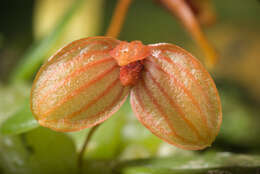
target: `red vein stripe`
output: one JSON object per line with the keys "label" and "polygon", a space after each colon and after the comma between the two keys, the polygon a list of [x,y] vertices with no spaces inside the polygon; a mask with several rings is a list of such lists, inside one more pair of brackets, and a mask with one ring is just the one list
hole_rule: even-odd
{"label": "red vein stripe", "polygon": [[194,131],[196,136],[197,136],[198,140],[202,140],[205,141],[201,136],[198,131],[197,129],[191,121],[187,119],[180,106],[176,103],[175,102],[167,93],[160,84],[156,81],[155,77],[153,77],[153,76],[149,69],[146,68],[147,71],[146,71],[148,75],[150,78],[158,88],[168,100],[173,108],[175,108],[180,115],[181,117],[187,124],[190,128],[190,129]]}
{"label": "red vein stripe", "polygon": [[[128,95],[127,95],[118,103],[117,103],[123,95],[125,88],[122,87],[119,92],[115,99],[113,100],[111,104],[98,113],[94,115],[88,117],[88,120],[80,120],[80,123],[84,125],[85,126],[77,127],[78,128],[62,129],[63,133],[64,132],[78,131],[87,128],[92,127],[100,123],[101,123],[107,119],[120,109],[120,108],[125,101]],[[106,115],[101,119],[91,124],[87,124],[90,118],[93,119],[95,119],[109,110],[110,110],[113,109],[110,113]],[[71,119],[69,119],[65,118],[64,121],[70,127],[74,124],[78,124],[74,122],[71,122]],[[42,124],[47,124],[44,126],[48,126],[48,122],[49,123],[56,123],[56,121],[52,121],[46,120],[46,122]],[[62,131],[59,129],[55,128],[51,126],[49,126],[51,128],[55,130]],[[114,105],[118,104],[117,105],[117,106]]]}
{"label": "red vein stripe", "polygon": [[[170,144],[175,145],[177,147],[188,150],[197,150],[202,149],[207,146],[201,146],[189,145],[189,147],[187,147],[183,145],[181,145],[172,141],[168,140],[160,135],[157,131],[155,131],[148,126],[141,118],[140,114],[139,113],[136,109],[137,107],[136,100],[138,103],[138,107],[140,107],[143,113],[148,116],[149,114],[145,111],[144,106],[144,105],[140,99],[140,97],[137,91],[137,90],[133,91],[131,93],[130,101],[135,114],[140,122],[155,135],[162,139]],[[160,132],[164,134],[166,133],[162,132]],[[159,128],[158,128],[159,130],[161,129]]]}
{"label": "red vein stripe", "polygon": [[177,134],[176,130],[175,129],[172,125],[173,124],[169,124],[170,121],[167,115],[163,110],[161,107],[161,106],[157,101],[155,97],[153,96],[151,92],[147,87],[143,78],[139,81],[141,81],[141,84],[145,91],[145,92],[151,100],[150,100],[156,107],[156,108],[164,118],[166,121],[166,122],[174,135],[176,137],[180,139],[184,142],[188,143],[192,143],[196,144],[197,143],[190,140],[188,140],[181,136]]}
{"label": "red vein stripe", "polygon": [[[63,58],[65,52],[67,53],[66,55],[70,54],[74,51],[78,49],[78,47],[82,47],[86,45],[86,44],[93,43],[98,43],[102,42],[103,44],[107,44],[108,48],[103,50],[100,50],[90,51],[86,53],[93,54],[104,53],[104,54],[111,50],[112,48],[109,44],[108,42],[100,40],[93,40],[95,41],[88,39],[81,39],[76,41],[75,41],[60,49],[51,57],[47,63],[47,65],[53,64],[55,60],[59,58],[62,59],[62,56]],[[65,66],[66,69],[71,62],[72,61],[67,61],[65,64],[66,68]],[[54,73],[50,73],[48,77],[45,79],[48,79]],[[83,55],[79,55],[75,58],[77,59]],[[43,71],[41,67],[40,72]],[[87,54],[83,56],[88,56]],[[38,79],[37,76],[36,78]]]}
{"label": "red vein stripe", "polygon": [[[222,111],[221,113],[222,108],[220,98],[218,92],[218,91],[214,82],[214,81],[210,75],[207,71],[201,64],[198,59],[194,58],[194,56],[190,53],[182,48],[175,45],[167,44],[162,44],[164,45],[159,45],[159,46],[162,51],[167,50],[171,50],[175,52],[181,53],[183,54],[184,52],[187,56],[187,57],[193,64],[196,68],[201,70],[207,77],[203,79],[209,79],[209,83],[213,89],[216,96],[216,98],[218,106],[218,111],[220,111],[218,117],[217,129],[216,133],[216,135],[218,131],[219,133],[221,123],[222,121]],[[150,48],[158,48],[158,46],[156,45],[149,45]]]}
{"label": "red vein stripe", "polygon": [[170,74],[164,70],[158,65],[154,62],[148,59],[146,59],[147,63],[149,63],[150,62],[152,66],[153,66],[157,69],[164,73],[165,74],[170,78],[174,80],[174,81],[184,92],[191,100],[192,102],[196,107],[200,113],[201,115],[201,117],[205,125],[206,131],[207,131],[207,135],[210,135],[210,131],[208,127],[207,118],[202,111],[198,103],[195,99],[194,97],[186,87],[173,76],[175,75]]}
{"label": "red vein stripe", "polygon": [[203,68],[203,67],[199,61],[200,60],[195,59],[192,54],[181,48],[175,45],[175,49],[172,50],[174,50],[178,49],[184,52],[188,55],[189,60],[193,62],[193,65],[195,65],[195,67],[199,69],[208,77],[209,81],[209,82],[213,88],[215,95],[216,93],[216,98],[218,105],[218,110],[220,111],[220,115],[218,117],[217,129],[216,134],[216,136],[218,132],[219,132],[222,120],[222,111],[221,113],[222,108],[220,98],[218,92],[218,91],[214,82],[212,78],[205,68]]}
{"label": "red vein stripe", "polygon": [[[141,117],[136,110],[137,106],[135,101],[134,101],[132,96],[133,94],[135,95],[135,99],[138,103],[142,110],[142,114],[144,114],[146,118],[151,117],[149,113],[144,109],[144,105],[142,101],[140,100],[139,91],[140,89],[135,88],[135,89],[134,93],[132,90],[131,95],[131,104],[133,109],[137,115],[137,117],[141,123],[143,123],[145,127],[146,127],[150,130],[152,129],[147,125],[146,124],[141,118]],[[172,133],[168,132],[166,132],[160,127],[156,125],[153,125],[153,127],[157,128],[160,132],[161,134],[168,135],[172,135]],[[157,136],[157,131],[156,134]]]}
{"label": "red vein stripe", "polygon": [[221,102],[218,92],[218,91],[214,82],[214,81],[207,70],[204,68],[203,67],[200,62],[197,59],[193,58],[195,59],[190,58],[191,57],[193,57],[193,55],[188,52],[184,50],[187,54],[188,54],[190,59],[196,67],[197,68],[201,69],[202,72],[207,76],[212,87],[216,96],[216,98],[218,105],[218,111],[220,111],[220,115],[218,115],[217,131],[216,131],[215,135],[217,135],[220,129],[220,128],[222,121],[222,111],[221,113],[222,109]]}
{"label": "red vein stripe", "polygon": [[107,54],[111,49],[112,48],[107,48],[109,49],[99,50],[89,51],[85,52],[82,54],[78,53],[77,55],[74,55],[74,57],[69,59],[69,60],[64,63],[64,68],[69,68],[67,67],[80,59],[80,58],[85,57],[83,58],[88,57],[89,60],[90,56],[94,55],[98,55]]}
{"label": "red vein stripe", "polygon": [[[221,110],[221,104],[217,89],[213,80],[210,75],[197,59],[196,58],[195,59],[193,55],[182,48],[175,45],[166,44],[164,45],[160,45],[160,49],[161,49],[163,53],[170,50],[176,52],[181,53],[181,54],[185,53],[187,58],[192,62],[195,67],[203,72],[203,73],[208,77],[203,79],[209,79],[209,83],[211,84],[216,95],[217,96],[216,99],[219,106],[219,108],[217,109]],[[156,46],[150,45],[150,48],[156,48],[159,46]],[[222,117],[222,115],[220,115],[220,121],[221,123]],[[214,105],[210,102],[208,102],[212,105],[210,106]],[[207,98],[209,98],[209,97],[206,93]],[[203,88],[202,91],[204,92]],[[195,77],[194,79],[196,80]],[[220,128],[220,123],[219,125]],[[208,101],[210,101],[209,99]],[[192,77],[192,74],[191,75]]]}
{"label": "red vein stripe", "polygon": [[70,74],[66,77],[65,78],[65,79],[60,81],[56,86],[51,89],[53,90],[48,91],[48,92],[44,97],[43,95],[42,100],[39,101],[37,105],[39,108],[41,104],[45,102],[47,97],[54,93],[56,91],[62,86],[63,86],[72,78],[78,75],[87,71],[88,69],[96,67],[96,66],[101,64],[104,63],[112,61],[114,61],[114,59],[112,58],[106,58],[108,59],[104,59],[98,60],[94,62],[92,62],[84,66],[77,70],[76,70]]}
{"label": "red vein stripe", "polygon": [[[108,110],[112,109],[114,106],[120,99],[123,95],[124,89],[124,87],[122,87],[119,92],[117,96],[112,102],[112,103],[100,112],[90,117],[91,118],[95,119],[96,118],[107,111]],[[112,113],[111,114],[111,115],[115,113],[120,107],[124,102],[128,95],[126,95],[122,102],[122,104],[121,102],[119,107],[118,105],[118,108]],[[84,121],[82,122],[85,123],[88,121],[86,120]]]}
{"label": "red vein stripe", "polygon": [[91,43],[92,45],[92,43],[96,44],[101,43],[110,47],[107,49],[112,49],[112,46],[111,48],[110,43],[105,40],[91,40],[91,38],[87,38],[86,40],[85,38],[83,39],[77,40],[72,42],[64,47],[60,49],[52,56],[51,55],[50,61],[52,61],[57,60],[54,58],[59,58],[60,56],[64,56],[65,51],[67,53],[71,53],[76,50],[80,47],[86,46],[84,45]]}
{"label": "red vein stripe", "polygon": [[86,89],[90,86],[101,80],[103,78],[108,75],[112,72],[118,68],[118,65],[114,65],[113,67],[107,70],[106,70],[100,74],[96,76],[96,77],[84,84],[82,86],[77,89],[73,91],[64,98],[57,104],[52,108],[47,111],[43,114],[42,115],[41,119],[48,117],[48,113],[49,114],[52,112],[58,107],[69,100],[73,97],[77,95],[82,91]]}
{"label": "red vein stripe", "polygon": [[120,82],[119,78],[117,78],[99,95],[82,108],[80,110],[76,111],[71,114],[67,116],[64,116],[68,119],[70,119],[85,111],[90,107],[96,103],[103,97],[105,97],[116,84]]}
{"label": "red vein stripe", "polygon": [[[199,90],[205,99],[207,104],[210,105],[209,110],[213,105],[213,104],[210,100],[208,95],[199,83],[197,79],[193,76],[187,68],[185,68],[179,64],[174,62],[169,58],[165,56],[161,55],[159,55],[160,58],[166,61],[176,67],[177,67],[177,68],[179,72],[184,71],[189,77],[196,85],[199,89]],[[210,121],[211,123],[211,118]]]}
{"label": "red vein stripe", "polygon": [[[91,37],[86,39],[86,38],[78,40],[75,41],[58,50],[54,55],[50,57],[48,63],[47,61],[47,65],[49,65],[51,64],[59,58],[62,59],[62,56],[63,58],[65,52],[67,53],[66,55],[70,54],[74,51],[81,47],[85,46],[86,44],[93,43],[97,43],[95,44],[102,43],[109,47],[107,49],[101,50],[90,51],[82,55],[84,56],[88,56],[88,54],[100,54],[109,52],[112,48],[112,47],[108,41],[109,40],[90,40],[93,39],[110,39],[106,37],[101,37],[97,36],[99,37]],[[41,84],[44,84],[53,74],[54,73],[50,73],[48,77],[46,77],[46,80]],[[69,65],[71,61],[69,61],[65,63],[66,69],[68,65]],[[42,67],[44,68],[41,68],[38,74],[41,74],[41,73],[44,69],[45,66]],[[75,59],[79,59],[77,57],[82,57],[79,54]],[[38,78],[38,75],[37,75],[35,79],[35,82]],[[40,87],[43,88],[44,86]],[[116,39],[115,41],[117,41]]]}
{"label": "red vein stripe", "polygon": [[188,69],[184,67],[180,64],[174,62],[169,58],[163,55],[159,55],[159,57],[165,60],[169,63],[176,67],[177,67],[178,71],[180,72],[184,71],[192,80],[199,88],[200,91],[205,98],[208,104],[210,104],[212,107],[212,103],[209,99],[209,96],[207,94],[202,88],[198,81],[191,73]]}
{"label": "red vein stripe", "polygon": [[[69,65],[73,64],[71,63],[78,61],[76,60],[82,57],[88,57],[88,59],[92,56],[90,55],[96,54],[96,55],[100,54],[101,55],[106,53],[107,52],[99,51],[90,51],[88,52],[87,52],[81,55],[80,54],[75,57],[71,58],[69,61],[65,62],[65,64],[63,68],[65,69],[69,68]],[[58,73],[58,69],[54,69],[56,70],[54,72],[50,72],[50,73],[46,75],[48,77],[45,77],[45,79],[38,88],[39,91],[43,89],[46,85],[47,82],[50,78],[54,74]]]}

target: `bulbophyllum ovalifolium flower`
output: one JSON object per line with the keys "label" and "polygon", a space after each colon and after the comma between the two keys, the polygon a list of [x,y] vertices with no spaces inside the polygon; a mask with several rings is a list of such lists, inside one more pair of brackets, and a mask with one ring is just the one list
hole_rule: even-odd
{"label": "bulbophyllum ovalifolium flower", "polygon": [[197,59],[189,53],[181,48],[171,44],[156,44],[145,46],[140,41],[126,42],[107,37],[91,37],[73,42],[61,49],[44,64],[39,71],[34,81],[31,93],[31,108],[33,113],[40,125],[62,132],[76,131],[96,125],[104,121],[115,113],[125,101],[129,93],[132,108],[135,114],[142,124],[158,137],[169,143],[181,148],[191,150],[199,150],[211,145],[219,131],[222,118],[220,99],[217,90],[213,81],[209,74]]}

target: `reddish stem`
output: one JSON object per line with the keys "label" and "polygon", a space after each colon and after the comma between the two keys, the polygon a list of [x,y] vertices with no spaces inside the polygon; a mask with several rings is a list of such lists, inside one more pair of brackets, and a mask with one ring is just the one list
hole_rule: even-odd
{"label": "reddish stem", "polygon": [[211,68],[216,64],[217,60],[217,54],[215,50],[211,45],[202,31],[199,24],[192,11],[188,4],[183,0],[160,0],[174,15],[178,17],[185,27],[187,29],[194,39],[203,50],[206,58],[205,62],[208,67]]}
{"label": "reddish stem", "polygon": [[116,37],[115,38],[119,35],[119,34],[121,30],[126,14],[130,5],[132,1],[133,0],[119,0],[116,7],[110,24],[107,31],[106,36]]}
{"label": "reddish stem", "polygon": [[78,158],[78,162],[79,174],[83,173],[82,172],[82,168],[83,160],[84,153],[87,147],[87,146],[89,143],[94,133],[101,124],[99,124],[91,128],[86,138],[79,154]]}

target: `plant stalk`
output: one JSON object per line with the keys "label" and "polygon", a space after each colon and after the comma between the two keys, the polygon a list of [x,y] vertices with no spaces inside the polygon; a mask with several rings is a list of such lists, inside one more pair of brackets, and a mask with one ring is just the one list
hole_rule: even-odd
{"label": "plant stalk", "polygon": [[107,31],[106,36],[108,36],[112,37],[117,38],[121,30],[123,24],[129,7],[132,1],[133,0],[118,0],[118,2],[115,9],[113,16]]}
{"label": "plant stalk", "polygon": [[89,143],[94,133],[101,124],[99,124],[91,128],[88,134],[87,135],[83,145],[79,154],[78,159],[78,163],[79,173],[82,173],[82,169],[83,159],[84,154]]}
{"label": "plant stalk", "polygon": [[213,46],[211,45],[202,31],[200,25],[188,4],[183,0],[160,0],[166,8],[168,8],[172,14],[174,14],[181,21],[185,28],[186,28],[193,38],[201,48],[203,50],[205,57],[205,63],[208,68],[213,68],[215,65],[218,59],[217,53]]}
{"label": "plant stalk", "polygon": [[[132,1],[133,0],[119,0],[117,4],[111,21],[107,31],[106,36],[108,36],[116,38],[119,34],[120,32],[125,19],[126,14],[130,5]],[[82,173],[83,157],[89,143],[93,135],[97,129],[101,124],[98,124],[90,129],[89,133],[87,135],[84,143],[79,154],[78,159],[78,164],[79,174],[81,174]]]}

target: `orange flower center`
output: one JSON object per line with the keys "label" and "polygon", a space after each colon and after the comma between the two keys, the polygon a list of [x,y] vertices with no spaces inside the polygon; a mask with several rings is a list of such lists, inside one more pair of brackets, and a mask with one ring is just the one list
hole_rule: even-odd
{"label": "orange flower center", "polygon": [[123,41],[118,45],[109,53],[117,62],[120,67],[121,65],[120,72],[120,78],[122,85],[126,86],[130,85],[134,85],[136,83],[140,76],[140,72],[142,71],[143,67],[142,60],[149,56],[150,54],[149,47],[144,45],[143,45],[141,41],[133,41],[129,43],[124,41]]}

